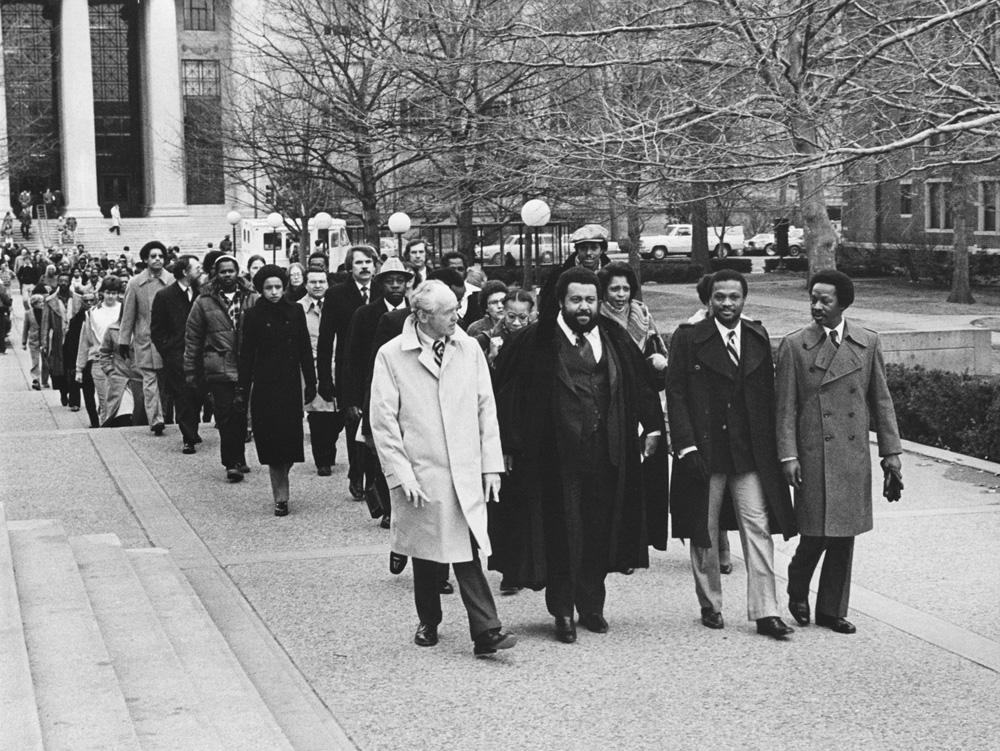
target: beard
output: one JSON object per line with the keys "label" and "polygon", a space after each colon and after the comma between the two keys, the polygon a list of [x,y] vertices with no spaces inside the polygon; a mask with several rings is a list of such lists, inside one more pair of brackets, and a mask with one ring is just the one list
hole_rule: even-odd
{"label": "beard", "polygon": [[383,296],[384,300],[394,307],[399,305],[404,299],[405,293],[401,292],[397,294],[395,293],[385,292]]}
{"label": "beard", "polygon": [[589,319],[586,323],[582,323],[576,316],[567,314],[564,309],[561,314],[564,321],[570,329],[576,333],[585,334],[592,330],[597,324],[598,317],[596,311],[592,313]]}

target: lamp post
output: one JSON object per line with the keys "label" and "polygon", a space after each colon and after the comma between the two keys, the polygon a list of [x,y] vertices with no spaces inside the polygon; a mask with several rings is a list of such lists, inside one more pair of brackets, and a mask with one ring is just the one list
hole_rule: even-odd
{"label": "lamp post", "polygon": [[[280,213],[274,212],[268,214],[266,221],[268,225],[272,228],[272,233],[277,232],[279,227],[283,225],[284,221]],[[277,245],[272,242],[272,263],[276,264],[276,257]]]}
{"label": "lamp post", "polygon": [[235,258],[237,249],[236,240],[236,226],[242,221],[242,216],[240,212],[236,210],[232,210],[226,214],[226,221],[231,225],[232,245],[232,252]]}
{"label": "lamp post", "polygon": [[403,254],[403,248],[402,235],[411,229],[411,219],[405,212],[394,212],[388,219],[389,230],[397,236],[397,255],[401,258]]}
{"label": "lamp post", "polygon": [[530,290],[534,287],[535,276],[534,259],[532,252],[533,247],[537,254],[538,238],[538,229],[549,222],[551,215],[550,206],[542,199],[533,199],[528,201],[522,206],[521,213],[522,222],[529,228],[529,240],[526,259],[523,271],[523,285]]}

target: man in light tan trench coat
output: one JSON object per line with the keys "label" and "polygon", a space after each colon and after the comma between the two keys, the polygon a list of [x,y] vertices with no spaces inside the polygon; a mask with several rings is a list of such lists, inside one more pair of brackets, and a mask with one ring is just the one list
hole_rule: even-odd
{"label": "man in light tan trench coat", "polygon": [[415,604],[420,622],[413,641],[420,646],[434,646],[438,640],[437,628],[441,620],[439,563],[452,564],[468,616],[476,656],[483,656],[514,646],[517,638],[502,631],[495,604],[479,560],[479,551],[492,552],[487,532],[487,500],[497,501],[504,464],[489,369],[479,344],[457,327],[457,298],[450,288],[438,280],[423,282],[411,296],[412,313],[405,323],[403,333],[383,346],[376,357],[371,387],[370,422],[374,441],[391,495],[391,550],[413,558]]}
{"label": "man in light tan trench coat", "polygon": [[795,510],[801,537],[788,574],[789,610],[800,625],[809,624],[808,586],[821,556],[825,553],[816,602],[816,623],[840,633],[854,633],[856,627],[845,618],[848,609],[854,537],[872,529],[872,475],[868,437],[869,426],[874,426],[884,469],[901,472],[901,447],[892,400],[887,385],[878,334],[843,319],[843,312],[855,299],[852,280],[839,271],[826,270],[815,273],[808,283],[813,324],[787,335],[779,347],[776,366],[777,451],[786,480],[795,488]]}

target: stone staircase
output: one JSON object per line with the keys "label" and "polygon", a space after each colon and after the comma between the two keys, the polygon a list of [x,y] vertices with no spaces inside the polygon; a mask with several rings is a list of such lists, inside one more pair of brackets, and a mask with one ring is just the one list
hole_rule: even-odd
{"label": "stone staircase", "polygon": [[[109,232],[110,220],[102,218],[79,218],[75,237],[77,243],[83,243],[90,254],[108,253],[109,257],[117,257],[125,246],[129,247],[133,258],[137,258],[138,250],[149,240],[159,240],[168,246],[177,245],[184,252],[205,252],[209,242],[215,249],[226,235],[232,236],[231,227],[226,221],[225,216],[228,209],[223,207],[193,208],[188,216],[178,217],[156,217],[122,218],[121,237]],[[30,244],[41,247],[43,233],[49,245],[56,243],[55,219],[45,220],[45,227],[35,226]]]}
{"label": "stone staircase", "polygon": [[158,548],[124,550],[116,536],[107,534],[68,537],[59,522],[50,520],[7,521],[0,506],[0,750],[107,751],[118,749],[149,751],[256,749],[292,751],[291,744],[169,552]]}

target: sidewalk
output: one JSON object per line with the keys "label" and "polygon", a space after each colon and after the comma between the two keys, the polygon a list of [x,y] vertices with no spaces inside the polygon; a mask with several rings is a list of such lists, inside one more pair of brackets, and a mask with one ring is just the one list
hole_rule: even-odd
{"label": "sidewalk", "polygon": [[[555,642],[541,592],[496,599],[505,626],[522,636],[518,648],[493,660],[474,660],[460,598],[445,597],[440,646],[421,650],[410,641],[416,624],[410,568],[397,578],[387,572],[387,535],[348,494],[343,463],[330,479],[317,477],[310,462],[293,467],[291,515],[283,520],[269,515],[270,485],[250,446],[251,475],[240,485],[226,484],[215,431],[204,424],[198,454],[184,457],[176,427],[157,439],[146,427],[90,431],[84,415],[61,408],[56,391],[31,392],[19,340],[20,298],[15,295],[14,347],[0,361],[0,449],[4,456],[0,495],[10,519],[61,518],[70,534],[114,532],[129,546],[169,547],[221,628],[233,639],[247,639],[257,626],[277,645],[251,673],[257,683],[289,684],[271,671],[284,664],[312,689],[316,712],[325,712],[357,749],[536,749],[791,748],[996,748],[1000,742],[1000,545],[1000,466],[910,445],[903,459],[906,490],[899,505],[876,501],[875,530],[857,539],[851,618],[859,633],[845,637],[814,626],[798,629],[786,644],[764,639],[745,619],[745,574],[741,560],[724,580],[726,629],[714,632],[701,627],[686,548],[673,539],[666,553],[653,552],[650,570],[608,578],[607,636],[582,631],[576,646]],[[780,604],[784,607],[784,573],[795,542],[776,541]]]}

